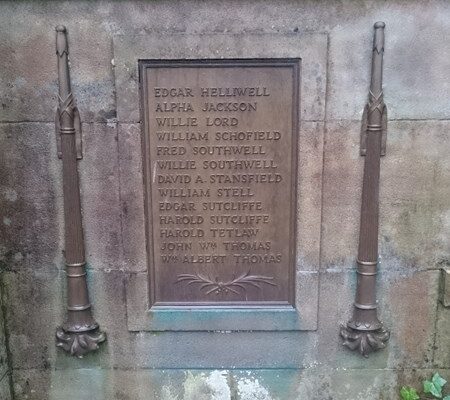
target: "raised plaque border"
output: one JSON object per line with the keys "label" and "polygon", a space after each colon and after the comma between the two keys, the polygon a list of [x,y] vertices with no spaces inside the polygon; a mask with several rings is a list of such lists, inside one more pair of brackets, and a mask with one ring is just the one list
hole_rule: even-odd
{"label": "raised plaque border", "polygon": [[299,90],[301,77],[301,59],[196,59],[194,60],[139,60],[140,91],[141,95],[140,101],[142,120],[141,124],[142,138],[142,154],[144,174],[146,227],[147,253],[149,264],[149,301],[150,311],[177,309],[183,310],[187,307],[195,307],[195,309],[208,308],[234,309],[238,308],[245,309],[269,309],[292,310],[295,303],[295,272],[296,243],[297,197],[298,185],[297,174],[298,146],[293,146],[291,150],[292,154],[292,161],[290,167],[292,178],[289,198],[291,217],[293,217],[289,222],[289,259],[288,263],[289,285],[288,302],[284,304],[274,304],[274,302],[232,302],[215,304],[214,302],[202,304],[196,302],[188,303],[161,303],[156,301],[155,295],[156,267],[153,246],[153,221],[150,213],[152,186],[150,182],[150,154],[147,123],[146,118],[148,107],[147,102],[148,98],[146,74],[147,69],[153,68],[215,68],[252,67],[263,67],[270,68],[276,67],[291,68],[293,77],[292,120],[291,143],[298,143],[299,108],[300,96]]}
{"label": "raised plaque border", "polygon": [[[297,213],[298,217],[297,232],[297,250],[295,274],[295,309],[224,309],[220,308],[204,309],[194,308],[149,310],[148,271],[142,268],[130,272],[126,284],[126,295],[128,327],[130,331],[278,331],[317,330],[317,322],[319,283],[321,200],[323,149],[327,71],[327,49],[328,37],[325,33],[235,34],[205,34],[171,34],[117,35],[113,40],[118,119],[119,128],[138,124],[140,120],[139,103],[138,60],[149,59],[169,60],[190,59],[223,59],[300,58],[302,67],[300,117],[299,142],[299,161],[297,186],[302,192],[298,192]],[[123,223],[127,228],[141,231],[143,227],[134,220],[124,217]],[[143,210],[144,197],[135,201],[141,201]],[[122,170],[122,179],[127,179]],[[143,235],[142,240],[145,245],[146,239]],[[124,239],[125,250],[128,245]]]}

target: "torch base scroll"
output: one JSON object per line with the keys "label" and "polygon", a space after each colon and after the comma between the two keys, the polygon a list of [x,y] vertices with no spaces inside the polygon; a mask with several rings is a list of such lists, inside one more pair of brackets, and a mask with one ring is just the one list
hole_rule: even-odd
{"label": "torch base scroll", "polygon": [[67,331],[60,327],[56,332],[56,346],[61,348],[72,355],[80,358],[89,353],[98,349],[100,344],[106,340],[106,335],[97,328],[93,330],[81,332],[75,332]]}
{"label": "torch base scroll", "polygon": [[386,329],[382,328],[374,330],[357,330],[347,326],[342,326],[340,332],[341,336],[344,340],[343,345],[350,349],[359,351],[364,357],[368,357],[369,353],[385,348],[386,346],[385,342],[389,341],[390,333]]}

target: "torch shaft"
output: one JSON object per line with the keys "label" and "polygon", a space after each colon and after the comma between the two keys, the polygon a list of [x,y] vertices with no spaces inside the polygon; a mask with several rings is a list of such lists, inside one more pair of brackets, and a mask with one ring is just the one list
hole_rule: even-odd
{"label": "torch shaft", "polygon": [[382,82],[382,75],[384,44],[384,23],[376,23],[374,37],[372,59],[371,81],[367,109],[367,131],[362,134],[366,134],[366,147],[363,180],[360,225],[358,255],[357,260],[357,285],[352,322],[348,323],[353,328],[361,330],[376,330],[382,327],[377,315],[376,290],[376,281],[378,258],[379,200],[380,160],[381,153],[382,123],[385,106],[383,101]]}
{"label": "torch shaft", "polygon": [[56,49],[58,64],[59,88],[59,114],[61,149],[63,168],[63,183],[65,231],[65,253],[67,285],[68,319],[65,325],[66,331],[76,331],[91,330],[96,324],[91,314],[86,277],[85,262],[85,254],[82,221],[76,146],[74,118],[75,114],[75,102],[71,90],[68,57],[68,49],[66,29],[57,27]]}

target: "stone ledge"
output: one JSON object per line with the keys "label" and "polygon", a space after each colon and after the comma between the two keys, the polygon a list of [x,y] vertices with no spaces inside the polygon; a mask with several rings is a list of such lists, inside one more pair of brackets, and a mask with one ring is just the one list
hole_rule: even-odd
{"label": "stone ledge", "polygon": [[[174,399],[195,400],[209,400],[213,399],[230,400],[255,400],[301,399],[316,400],[330,399],[337,400],[382,399],[397,399],[400,386],[407,385],[419,387],[422,380],[429,377],[436,371],[429,369],[407,370],[371,369],[348,370],[324,368],[308,368],[304,369],[237,369],[233,370],[211,369],[200,370],[192,369],[109,370],[101,369],[43,370],[14,370],[15,400],[58,400],[66,398],[73,400],[84,400],[88,398],[115,400],[146,400],[153,399],[170,400]],[[450,368],[437,370],[447,381],[450,377]]]}

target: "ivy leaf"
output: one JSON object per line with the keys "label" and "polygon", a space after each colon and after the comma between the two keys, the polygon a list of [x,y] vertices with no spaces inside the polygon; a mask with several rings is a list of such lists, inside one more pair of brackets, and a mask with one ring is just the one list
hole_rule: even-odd
{"label": "ivy leaf", "polygon": [[400,393],[402,400],[420,400],[419,396],[417,392],[414,388],[410,387],[404,387],[406,386],[402,387]]}
{"label": "ivy leaf", "polygon": [[450,400],[450,395],[448,395],[444,397],[443,400]]}
{"label": "ivy leaf", "polygon": [[438,398],[442,398],[442,388],[447,382],[446,380],[441,377],[438,373],[435,373],[432,378],[431,381],[427,380],[426,379],[423,383],[424,387],[424,392],[432,394],[434,397]]}
{"label": "ivy leaf", "polygon": [[435,373],[432,378],[432,381],[434,385],[442,390],[442,387],[448,382],[440,376],[439,373]]}
{"label": "ivy leaf", "polygon": [[440,386],[436,386],[432,381],[426,380],[423,383],[424,392],[432,394],[434,397],[438,398],[442,398],[442,387]]}

